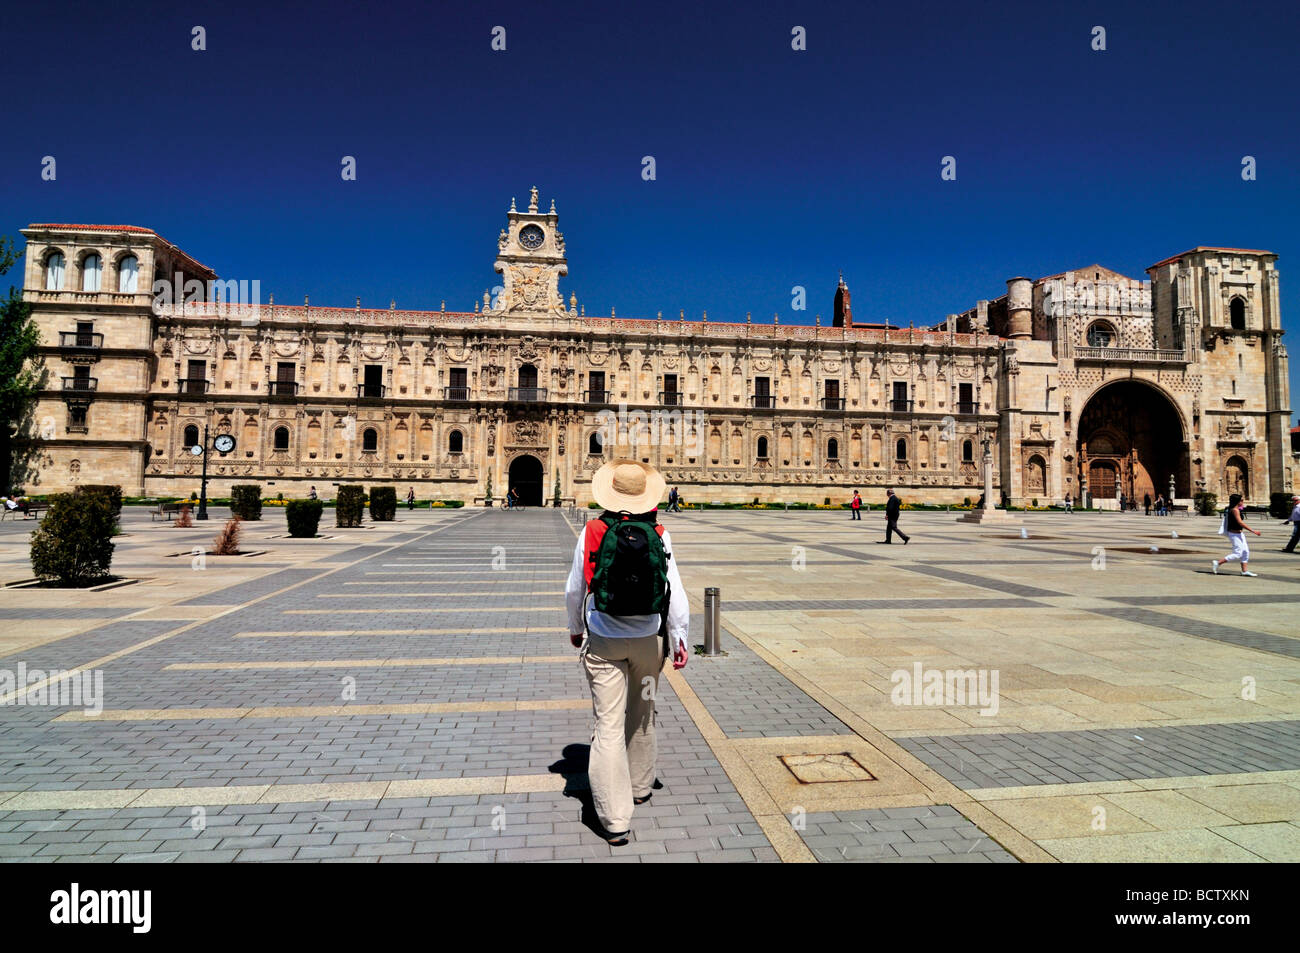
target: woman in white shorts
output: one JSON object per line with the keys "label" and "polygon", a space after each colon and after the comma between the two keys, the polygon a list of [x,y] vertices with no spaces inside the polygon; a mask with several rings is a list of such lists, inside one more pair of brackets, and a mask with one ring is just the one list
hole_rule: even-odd
{"label": "woman in white shorts", "polygon": [[1213,572],[1217,575],[1219,566],[1223,563],[1239,561],[1241,565],[1241,576],[1257,576],[1248,570],[1249,550],[1244,537],[1245,531],[1249,531],[1258,536],[1263,535],[1245,524],[1242,514],[1244,503],[1240,494],[1230,494],[1228,507],[1224,514],[1223,526],[1220,532],[1227,536],[1233,547],[1232,552],[1223,559],[1212,561]]}

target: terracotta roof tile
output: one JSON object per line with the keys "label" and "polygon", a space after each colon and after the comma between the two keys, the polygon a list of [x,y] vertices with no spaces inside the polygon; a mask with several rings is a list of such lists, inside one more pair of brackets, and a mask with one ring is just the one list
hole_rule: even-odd
{"label": "terracotta roof tile", "polygon": [[52,223],[34,223],[28,227],[36,229],[83,230],[92,231],[120,231],[150,234],[157,234],[151,229],[129,225],[78,224]]}

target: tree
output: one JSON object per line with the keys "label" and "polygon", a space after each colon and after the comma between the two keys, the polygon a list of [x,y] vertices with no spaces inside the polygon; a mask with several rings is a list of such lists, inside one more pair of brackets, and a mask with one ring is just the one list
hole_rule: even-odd
{"label": "tree", "polygon": [[[41,336],[31,316],[31,309],[22,299],[21,293],[11,286],[7,297],[0,300],[0,493],[8,495],[29,476],[29,467],[38,449],[31,437],[36,393],[44,387],[48,372],[37,352]],[[0,235],[0,274],[5,274],[21,256],[9,238]]]}

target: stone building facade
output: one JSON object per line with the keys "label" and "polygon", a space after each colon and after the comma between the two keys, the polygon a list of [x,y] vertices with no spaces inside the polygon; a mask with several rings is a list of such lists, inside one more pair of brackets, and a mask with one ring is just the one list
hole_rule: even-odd
{"label": "stone building facade", "polygon": [[225,495],[233,483],[260,482],[266,494],[331,496],[339,482],[414,487],[418,498],[481,501],[515,487],[526,502],[589,500],[591,473],[617,453],[655,464],[688,501],[845,501],[857,487],[870,502],[894,486],[908,500],[958,503],[979,496],[981,447],[991,445],[1000,492],[1018,502],[1165,492],[1172,476],[1179,499],[1203,487],[1222,494],[1240,488],[1253,500],[1292,486],[1287,357],[1282,343],[1275,255],[1262,251],[1200,247],[1157,263],[1142,282],[1096,266],[1034,280],[1011,278],[1006,294],[926,328],[854,323],[846,282],[835,288],[829,325],[675,318],[592,317],[559,287],[568,262],[554,204],[541,212],[535,188],[525,211],[512,202],[497,248],[498,289],[468,312],[287,306],[225,281],[148,228],[40,223],[27,228],[25,292],[41,331],[50,382],[36,408],[34,431],[42,465],[28,492],[55,492],[82,483],[120,483],[128,494],[167,496],[197,491],[203,459],[192,448],[223,433],[236,438],[232,452],[208,452],[210,495]]}

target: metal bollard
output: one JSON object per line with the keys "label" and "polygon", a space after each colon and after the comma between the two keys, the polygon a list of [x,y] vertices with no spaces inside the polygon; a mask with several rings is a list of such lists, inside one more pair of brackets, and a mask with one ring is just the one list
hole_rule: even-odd
{"label": "metal bollard", "polygon": [[720,624],[719,620],[720,604],[719,588],[715,587],[705,588],[704,601],[704,623],[705,627],[704,642],[704,655],[709,656],[720,654]]}

